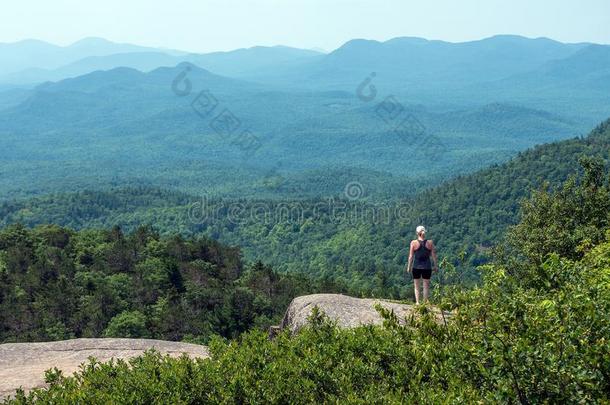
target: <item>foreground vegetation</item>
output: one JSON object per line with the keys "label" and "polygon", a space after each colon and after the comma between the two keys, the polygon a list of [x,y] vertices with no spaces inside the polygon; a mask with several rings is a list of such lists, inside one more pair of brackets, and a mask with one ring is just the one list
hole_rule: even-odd
{"label": "foreground vegetation", "polygon": [[[510,231],[504,243],[499,247],[496,263],[483,267],[483,283],[469,290],[456,285],[435,290],[435,301],[441,308],[452,311],[451,317],[441,322],[424,306],[402,326],[392,313],[385,313],[386,321],[384,327],[362,327],[351,330],[340,330],[314,310],[311,327],[292,337],[285,333],[271,341],[260,331],[252,331],[231,342],[216,337],[211,343],[212,358],[203,360],[171,359],[152,352],[141,358],[104,364],[92,360],[74,377],[65,377],[55,370],[47,373],[49,388],[18,396],[12,403],[319,403],[325,402],[382,403],[607,403],[610,399],[610,209],[610,190],[600,161],[582,160],[586,171],[583,181],[570,180],[561,190],[537,192],[523,207],[522,221]],[[446,272],[458,271],[450,266]]]}
{"label": "foreground vegetation", "polygon": [[0,342],[57,340],[82,337],[127,337],[206,342],[212,334],[231,338],[254,327],[265,328],[278,322],[291,299],[307,293],[342,289],[329,281],[317,281],[297,275],[281,275],[259,262],[251,265],[243,265],[238,249],[228,247],[207,238],[162,237],[149,227],[142,227],[127,236],[119,229],[74,231],[53,225],[41,226],[29,230],[16,224],[0,231]]}

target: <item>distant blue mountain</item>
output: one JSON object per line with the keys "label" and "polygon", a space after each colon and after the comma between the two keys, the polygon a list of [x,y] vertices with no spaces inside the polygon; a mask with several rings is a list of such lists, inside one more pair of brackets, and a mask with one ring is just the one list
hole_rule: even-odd
{"label": "distant blue mountain", "polygon": [[[380,115],[378,103],[365,103],[352,92],[271,90],[264,85],[218,75],[187,62],[174,67],[161,67],[146,73],[125,67],[95,72],[57,82],[48,82],[20,95],[22,102],[7,102],[3,110],[0,92],[0,160],[11,161],[3,170],[6,175],[22,179],[28,172],[40,187],[52,186],[54,178],[62,178],[67,165],[74,168],[69,174],[77,181],[80,175],[95,176],[83,168],[121,164],[129,175],[144,179],[162,161],[168,176],[176,176],[185,162],[198,162],[224,167],[229,174],[237,167],[265,172],[281,167],[284,172],[295,173],[327,167],[364,169],[389,172],[402,176],[419,176],[425,173],[430,183],[508,159],[517,152],[533,145],[574,136],[580,133],[581,124],[549,112],[503,103],[497,103],[476,107],[441,110],[411,105],[398,99],[409,122],[400,133],[394,131],[398,122],[386,123]],[[218,105],[210,114],[197,112],[195,100],[202,90],[208,90]],[[192,92],[182,97],[172,90],[172,82],[187,70]],[[261,146],[255,150],[242,149],[238,138],[245,131],[255,135]],[[232,115],[237,122],[235,129],[228,129],[216,119],[223,114]],[[413,164],[417,159],[429,162],[424,168]]]}
{"label": "distant blue mountain", "polygon": [[453,88],[475,83],[496,80],[535,69],[551,61],[569,57],[590,44],[566,44],[544,38],[532,39],[516,36],[496,36],[482,40],[459,43],[453,43],[406,37],[393,39],[383,42],[359,39],[352,40],[325,56],[296,67],[279,67],[276,71],[260,72],[256,76],[259,80],[274,83],[278,77],[283,79],[284,84],[292,83],[301,86],[353,89],[372,72],[377,73],[376,82],[383,84],[388,91],[403,92],[424,89]]}
{"label": "distant blue mountain", "polygon": [[[414,38],[398,38],[385,42],[353,40],[329,54],[284,47],[261,47],[209,54],[171,54],[160,51],[141,50],[81,58],[57,69],[28,70],[32,73],[54,74],[71,78],[46,82],[29,89],[0,87],[0,160],[6,164],[3,174],[27,181],[26,174],[41,187],[49,187],[71,166],[70,176],[79,176],[81,167],[100,166],[119,161],[130,175],[145,179],[158,162],[162,162],[169,178],[180,172],[183,162],[206,162],[230,173],[236,167],[266,171],[281,167],[286,172],[323,171],[325,167],[364,169],[417,177],[425,173],[432,182],[500,162],[533,145],[577,136],[610,114],[610,47],[591,44],[564,44],[547,39],[500,36],[479,41],[452,43]],[[218,107],[208,114],[197,113],[195,99],[203,89],[211,93]],[[260,140],[260,150],[244,152],[233,137],[247,130]],[[399,103],[400,120],[388,122],[380,106],[388,97]],[[235,116],[236,129],[227,132],[212,121],[222,113]],[[375,100],[358,97],[357,89],[370,76],[374,87]],[[191,90],[178,96],[171,86],[186,71]],[[112,45],[92,41],[76,46],[109,51]],[[423,169],[413,163],[422,159],[429,163]],[[47,47],[39,43],[27,43],[30,48]],[[7,187],[20,187],[8,181]]]}
{"label": "distant blue mountain", "polygon": [[174,66],[181,62],[190,62],[199,66],[226,76],[237,76],[254,71],[264,71],[269,68],[293,64],[309,58],[321,56],[319,52],[281,46],[269,47],[256,47],[226,52],[217,52],[205,54],[198,54],[144,47],[126,44],[117,44],[98,38],[89,38],[77,42],[67,47],[60,47],[40,41],[30,40],[12,44],[0,44],[0,84],[24,85],[66,79],[99,70],[108,70],[118,67],[128,67],[143,71],[149,71],[162,66]]}
{"label": "distant blue mountain", "polygon": [[[610,46],[594,45],[590,45],[581,49],[577,52],[566,58],[549,61],[537,69],[527,73],[520,78],[536,77],[536,80],[542,80],[546,83],[557,80],[572,80],[599,75],[605,75],[610,73]],[[609,83],[598,83],[598,85],[603,85]]]}
{"label": "distant blue mountain", "polygon": [[185,60],[216,73],[227,76],[233,76],[242,77],[255,72],[263,72],[276,69],[282,66],[298,66],[302,64],[321,59],[324,55],[317,51],[280,46],[268,47],[257,46],[252,48],[242,49],[226,52],[217,52],[199,55],[193,54],[188,56]]}
{"label": "distant blue mountain", "polygon": [[602,120],[604,116],[610,115],[610,46],[594,45],[587,45],[566,58],[551,60],[534,69],[498,80],[472,84],[456,91],[453,95],[455,102],[465,102],[474,98],[485,103],[500,100],[507,100],[531,108],[544,109],[591,125]]}
{"label": "distant blue mountain", "polygon": [[183,58],[159,52],[143,52],[122,53],[102,56],[89,56],[56,69],[51,69],[31,68],[27,69],[0,77],[0,81],[16,84],[34,84],[49,81],[57,81],[83,75],[100,70],[109,70],[119,67],[128,67],[143,71],[149,71],[161,66],[174,66]]}
{"label": "distant blue mountain", "polygon": [[59,46],[36,40],[26,40],[14,43],[0,43],[0,77],[28,69],[56,69],[91,56],[105,56],[120,53],[149,52],[159,52],[175,54],[180,54],[180,51],[163,50],[135,45],[116,43],[99,38],[86,38],[67,46]]}
{"label": "distant blue mountain", "polygon": [[584,130],[610,115],[610,59],[610,46],[585,43],[567,44],[545,38],[532,39],[518,36],[502,35],[476,41],[453,43],[406,37],[381,42],[361,39],[352,40],[327,55],[303,61],[299,65],[283,66],[240,76],[245,79],[260,82],[272,87],[297,91],[318,91],[341,90],[354,94],[362,83],[369,77],[379,98],[395,95],[411,103],[452,109],[473,108],[497,102],[548,111],[581,123]]}

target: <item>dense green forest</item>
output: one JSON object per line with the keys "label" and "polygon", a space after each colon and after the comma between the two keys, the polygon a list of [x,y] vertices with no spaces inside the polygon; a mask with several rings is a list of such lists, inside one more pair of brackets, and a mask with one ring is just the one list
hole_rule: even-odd
{"label": "dense green forest", "polygon": [[[597,156],[608,161],[610,151],[610,121],[606,121],[585,137],[540,146],[522,153],[507,163],[454,179],[415,196],[401,196],[400,188],[392,197],[378,199],[368,195],[370,181],[380,181],[377,177],[356,178],[360,198],[350,200],[336,182],[325,190],[340,189],[328,198],[227,198],[204,195],[197,196],[150,187],[119,187],[104,191],[85,191],[9,201],[0,204],[1,225],[21,223],[27,226],[52,223],[77,229],[119,226],[126,230],[133,230],[143,224],[151,224],[162,234],[180,233],[187,237],[203,234],[233,246],[239,246],[248,262],[262,261],[272,266],[276,271],[306,274],[310,276],[331,278],[358,291],[382,288],[390,296],[398,298],[410,297],[410,290],[405,284],[403,270],[407,252],[406,248],[416,226],[421,223],[426,224],[443,257],[455,265],[463,252],[468,264],[460,278],[473,281],[479,279],[474,267],[489,260],[491,247],[501,239],[507,227],[518,222],[519,202],[546,181],[552,189],[572,175],[583,176],[578,161],[583,156]],[[282,177],[269,177],[284,188]],[[348,182],[349,175],[341,178]]]}
{"label": "dense green forest", "polygon": [[[376,99],[365,102],[357,96],[356,89],[366,76],[356,77],[348,89],[300,90],[270,87],[220,76],[195,66],[161,67],[147,73],[124,67],[92,73],[53,83],[44,83],[32,90],[20,103],[0,110],[0,199],[73,191],[85,188],[100,189],[114,184],[168,187],[190,193],[211,192],[230,196],[256,194],[259,198],[272,193],[263,186],[269,172],[277,171],[290,180],[278,195],[313,194],[312,189],[299,182],[303,174],[330,169],[352,172],[362,171],[362,177],[374,171],[394,176],[406,183],[399,190],[417,190],[458,174],[468,173],[508,159],[516,153],[534,145],[577,136],[588,128],[590,120],[551,113],[542,108],[527,108],[517,103],[492,101],[474,106],[470,103],[447,106],[421,105],[391,91],[380,93]],[[187,70],[191,91],[181,97],[172,90],[172,82]],[[208,98],[212,104],[209,112],[204,105]],[[369,191],[376,191],[375,182],[370,182]],[[227,128],[222,118],[228,118],[231,124]],[[415,164],[426,159],[426,167]]]}
{"label": "dense green forest", "polygon": [[[425,305],[401,326],[393,313],[383,312],[387,322],[382,326],[365,326],[350,330],[339,330],[319,311],[312,311],[311,326],[294,336],[286,332],[271,341],[263,332],[251,331],[232,341],[216,338],[211,341],[211,359],[195,360],[185,357],[174,359],[151,352],[141,358],[104,364],[92,360],[82,368],[76,377],[68,377],[52,369],[45,374],[50,387],[27,394],[20,393],[10,403],[18,404],[60,402],[117,403],[345,403],[607,403],[610,399],[610,185],[610,179],[600,159],[581,159],[586,174],[578,182],[575,177],[553,190],[543,188],[534,193],[522,206],[522,221],[510,229],[500,248],[514,254],[497,256],[492,264],[483,267],[483,284],[469,288],[457,285],[435,290],[434,303],[452,313],[442,321]],[[458,270],[449,266],[445,271],[454,272]]]}
{"label": "dense green forest", "polygon": [[[205,341],[213,334],[230,337],[254,327],[264,328],[277,321],[290,299],[299,294],[324,291],[343,291],[351,294],[407,299],[413,295],[403,272],[411,229],[418,223],[431,223],[444,258],[443,267],[460,266],[458,272],[446,273],[435,281],[436,290],[450,284],[472,284],[480,279],[473,266],[488,261],[493,241],[500,243],[507,228],[516,221],[520,197],[537,184],[545,188],[537,198],[560,189],[564,199],[574,195],[580,181],[589,184],[600,180],[577,173],[578,161],[588,170],[600,172],[608,152],[610,122],[605,122],[587,138],[547,145],[525,153],[507,164],[450,182],[406,203],[378,205],[365,201],[338,200],[322,206],[318,200],[217,200],[194,201],[187,195],[147,188],[48,196],[26,201],[5,203],[0,208],[5,227],[0,233],[0,272],[3,282],[0,292],[0,338],[4,341],[43,340],[93,336],[126,336]],[[527,224],[540,224],[534,233],[523,232],[516,239],[539,246],[531,253],[534,257],[549,246],[566,258],[579,259],[568,251],[583,240],[597,245],[603,238],[604,221],[574,233],[575,209],[562,218],[567,222],[547,233],[546,216],[562,217],[549,201],[538,209],[528,208]],[[594,202],[597,217],[610,210],[603,200]],[[508,248],[498,253],[510,257],[520,257]],[[572,173],[576,176],[562,188],[557,186]],[[212,239],[227,241],[240,249],[227,247]],[[241,248],[245,251],[249,265],[242,264]],[[582,157],[601,153],[598,161]],[[20,222],[34,229],[9,223]],[[68,228],[40,223],[57,223]]]}
{"label": "dense green forest", "polygon": [[162,238],[149,227],[141,227],[126,235],[117,227],[106,230],[85,230],[78,232],[48,224],[29,230],[20,226],[11,226],[0,230],[0,342],[44,341],[83,337],[138,337],[205,342],[213,335],[232,337],[252,328],[264,329],[279,321],[291,299],[298,295],[324,291],[343,291],[329,280],[318,281],[295,275],[279,274],[261,263],[244,266],[238,249],[224,246],[207,238],[184,239],[179,236]]}

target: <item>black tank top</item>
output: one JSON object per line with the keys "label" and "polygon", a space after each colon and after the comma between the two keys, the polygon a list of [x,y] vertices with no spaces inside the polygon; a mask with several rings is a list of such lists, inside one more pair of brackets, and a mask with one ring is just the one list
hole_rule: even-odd
{"label": "black tank top", "polygon": [[432,264],[430,258],[431,250],[426,247],[427,240],[422,241],[418,240],[419,244],[419,248],[414,251],[414,264],[413,268],[418,269],[432,269]]}

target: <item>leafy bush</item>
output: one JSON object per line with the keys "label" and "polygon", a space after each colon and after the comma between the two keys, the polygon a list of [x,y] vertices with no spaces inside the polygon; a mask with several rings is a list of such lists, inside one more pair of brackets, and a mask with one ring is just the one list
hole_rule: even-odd
{"label": "leafy bush", "polygon": [[609,182],[604,173],[604,161],[583,157],[580,162],[585,172],[580,184],[575,177],[570,178],[559,190],[548,190],[548,186],[534,193],[531,199],[525,201],[520,223],[511,229],[508,235],[511,252],[517,259],[539,265],[551,254],[555,253],[567,258],[578,259],[589,249],[604,240],[604,230],[610,226],[610,191]]}
{"label": "leafy bush", "polygon": [[109,337],[141,338],[148,337],[148,331],[146,327],[146,319],[145,315],[138,311],[124,311],[111,319],[104,333],[104,336]]}

